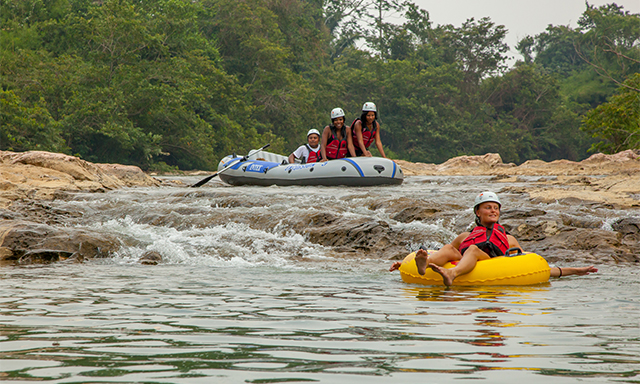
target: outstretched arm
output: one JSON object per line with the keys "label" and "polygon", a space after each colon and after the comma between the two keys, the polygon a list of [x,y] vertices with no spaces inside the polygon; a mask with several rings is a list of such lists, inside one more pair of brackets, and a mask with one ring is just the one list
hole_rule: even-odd
{"label": "outstretched arm", "polygon": [[574,275],[587,275],[591,273],[595,273],[599,270],[593,266],[588,266],[586,267],[566,267],[562,268],[554,267],[551,268],[551,277],[560,277]]}

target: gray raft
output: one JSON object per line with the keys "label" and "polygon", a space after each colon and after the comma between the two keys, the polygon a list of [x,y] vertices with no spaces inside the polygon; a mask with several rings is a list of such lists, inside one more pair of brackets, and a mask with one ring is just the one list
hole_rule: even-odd
{"label": "gray raft", "polygon": [[402,184],[404,178],[401,168],[393,161],[385,158],[375,157],[362,157],[331,160],[326,162],[303,164],[298,163],[292,164],[288,163],[287,157],[269,152],[261,151],[252,155],[250,159],[246,160],[239,156],[227,156],[221,160],[218,167],[219,171],[229,167],[218,175],[221,180],[231,185],[259,185],[263,186],[276,185],[280,186],[297,185],[316,185],[333,186],[337,185],[356,186],[368,186]]}

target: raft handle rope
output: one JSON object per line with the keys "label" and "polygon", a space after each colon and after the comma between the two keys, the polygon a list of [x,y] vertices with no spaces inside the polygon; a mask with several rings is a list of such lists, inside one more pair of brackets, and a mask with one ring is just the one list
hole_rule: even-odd
{"label": "raft handle rope", "polygon": [[[515,256],[519,256],[524,254],[524,253],[521,248],[517,247],[511,247],[506,251],[505,256],[510,257]],[[517,253],[513,255],[511,255],[512,250],[513,251],[517,251]]]}

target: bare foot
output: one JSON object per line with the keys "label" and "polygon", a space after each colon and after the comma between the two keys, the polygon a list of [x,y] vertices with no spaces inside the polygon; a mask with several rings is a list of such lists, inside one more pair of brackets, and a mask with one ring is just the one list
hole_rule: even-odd
{"label": "bare foot", "polygon": [[443,279],[443,283],[447,286],[451,286],[455,277],[453,273],[450,269],[445,268],[432,263],[428,265],[433,271],[441,275]]}
{"label": "bare foot", "polygon": [[422,249],[419,249],[416,253],[415,260],[417,267],[418,273],[423,276],[429,263],[428,256],[428,252]]}
{"label": "bare foot", "polygon": [[392,272],[399,269],[403,262],[397,261],[392,264],[392,265],[389,269],[390,272]]}

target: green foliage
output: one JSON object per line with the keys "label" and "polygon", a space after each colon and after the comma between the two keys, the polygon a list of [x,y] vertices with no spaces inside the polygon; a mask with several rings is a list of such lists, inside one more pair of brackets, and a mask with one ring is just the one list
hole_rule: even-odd
{"label": "green foliage", "polygon": [[60,136],[60,126],[51,116],[45,107],[42,99],[32,105],[25,105],[13,91],[6,91],[0,90],[0,150],[18,151],[35,150],[41,150],[57,152],[63,152],[67,150]]}
{"label": "green foliage", "polygon": [[[204,12],[200,4],[176,0],[162,0],[140,3],[114,0],[88,6],[83,2],[68,2],[68,6],[76,12],[56,19],[48,18],[38,25],[45,37],[40,40],[38,49],[11,48],[2,52],[3,87],[19,92],[29,107],[43,100],[60,130],[59,136],[71,150],[87,160],[133,164],[148,168],[160,160],[169,166],[213,168],[221,153],[246,150],[256,141],[261,141],[252,120],[248,117],[253,109],[246,101],[246,92],[233,76],[228,75],[219,65],[219,56],[212,42],[201,36],[196,18]],[[54,31],[69,31],[66,35]]]}
{"label": "green foliage", "polygon": [[[376,102],[386,155],[421,162],[442,162],[453,156],[498,152],[505,161],[520,162],[530,159],[583,159],[592,145],[594,150],[613,151],[624,148],[637,148],[637,74],[640,70],[640,18],[613,4],[601,7],[587,6],[577,28],[550,26],[537,36],[524,38],[518,45],[525,62],[506,69],[506,29],[487,18],[466,20],[461,26],[431,24],[428,12],[411,3],[394,0],[102,0],[0,1],[0,149],[24,150],[41,149],[77,154],[90,161],[135,164],[147,169],[213,169],[220,158],[233,152],[242,153],[270,142],[272,151],[288,154],[304,141],[306,130],[329,125],[329,110],[339,106],[347,112],[348,124],[359,115],[363,102]],[[402,24],[387,23],[384,15],[405,13]]]}
{"label": "green foliage", "polygon": [[591,151],[600,151],[606,153],[615,153],[623,150],[640,148],[640,73],[636,73],[631,77],[618,89],[618,93],[611,97],[609,101],[588,112],[583,121],[582,129],[600,140],[591,147]]}

